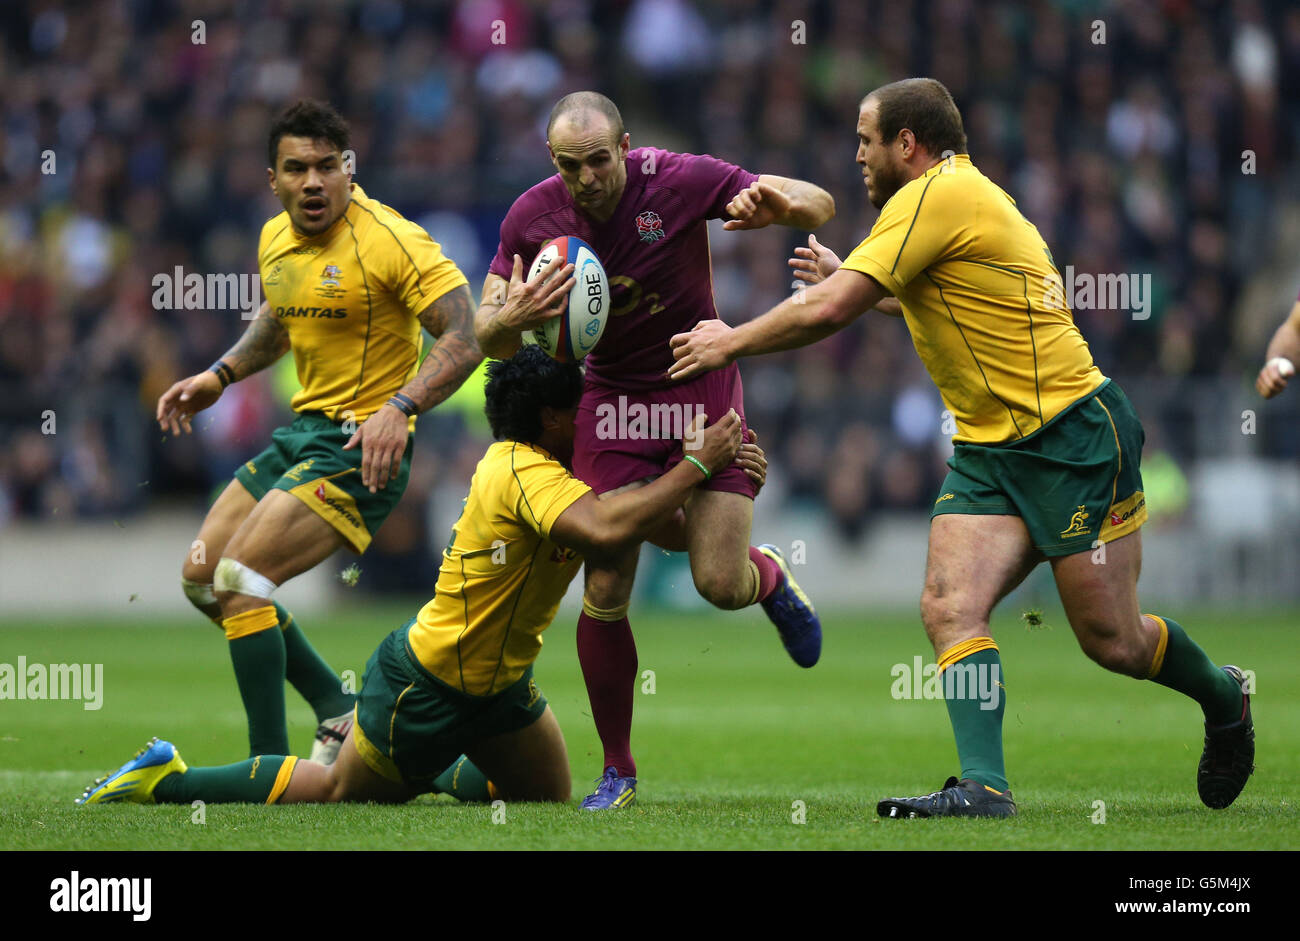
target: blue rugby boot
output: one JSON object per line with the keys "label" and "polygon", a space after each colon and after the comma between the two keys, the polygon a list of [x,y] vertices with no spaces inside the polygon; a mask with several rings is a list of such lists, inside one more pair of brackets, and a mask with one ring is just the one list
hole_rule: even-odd
{"label": "blue rugby boot", "polygon": [[584,799],[581,806],[583,810],[594,811],[608,809],[621,809],[635,804],[637,779],[633,777],[620,777],[616,768],[611,766],[605,769],[603,776],[598,780],[596,790]]}
{"label": "blue rugby boot", "polygon": [[783,584],[772,592],[761,604],[768,617],[777,628],[786,651],[798,666],[808,668],[816,664],[820,657],[822,642],[821,624],[811,601],[796,583],[780,550],[773,545],[765,544],[756,547],[758,551],[776,562],[784,577]]}
{"label": "blue rugby boot", "polygon": [[111,803],[125,800],[137,803],[155,803],[153,792],[158,783],[165,777],[173,773],[185,773],[188,769],[173,744],[154,738],[130,760],[113,773],[92,783],[74,803],[81,804]]}

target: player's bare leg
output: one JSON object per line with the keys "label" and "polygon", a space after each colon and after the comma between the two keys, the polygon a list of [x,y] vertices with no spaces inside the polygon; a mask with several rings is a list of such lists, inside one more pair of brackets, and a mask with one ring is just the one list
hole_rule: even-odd
{"label": "player's bare leg", "polygon": [[[228,542],[222,558],[230,558],[264,576],[277,585],[316,566],[345,544],[342,534],[294,495],[282,490],[269,490]],[[224,618],[249,610],[257,605],[258,599],[245,593],[217,590]]]}
{"label": "player's bare leg", "polygon": [[506,800],[568,802],[571,796],[571,783],[568,755],[560,726],[548,705],[542,715],[532,724],[522,729],[486,739],[468,750],[468,758],[490,779],[492,797]]}
{"label": "player's bare leg", "polygon": [[238,479],[231,479],[208,512],[198,532],[195,544],[191,544],[182,567],[183,590],[193,605],[219,627],[222,615],[213,590],[213,576],[219,560],[230,539],[256,506],[257,501]]}
{"label": "player's bare leg", "polygon": [[989,617],[996,604],[1023,581],[1043,557],[1034,550],[1024,522],[1017,516],[943,514],[931,520],[925,579],[921,602],[922,621],[937,658],[960,643],[983,637],[990,637]]}
{"label": "player's bare leg", "polygon": [[1198,791],[1205,804],[1216,809],[1231,805],[1253,771],[1254,735],[1243,675],[1236,667],[1219,668],[1172,618],[1140,613],[1136,587],[1141,565],[1141,530],[1091,550],[1052,560],[1052,566],[1065,612],[1085,654],[1106,669],[1139,679],[1148,679],[1189,696],[1202,707],[1206,726],[1205,746],[1198,769]]}
{"label": "player's bare leg", "polygon": [[647,539],[648,542],[668,552],[687,552],[689,548],[686,533],[686,527],[684,511],[680,508],[666,522]]}
{"label": "player's bare leg", "polygon": [[925,581],[921,602],[922,619],[944,680],[943,689],[961,764],[961,775],[952,777],[937,792],[919,797],[886,799],[877,805],[877,812],[883,817],[938,816],[1010,816],[1016,809],[1007,783],[1002,746],[1002,722],[1006,699],[1000,657],[988,624],[993,607],[1022,581],[1041,559],[1020,516],[1004,515],[970,515],[948,514],[932,518]]}
{"label": "player's bare leg", "polygon": [[285,641],[280,629],[280,617],[269,597],[276,586],[320,563],[344,543],[342,535],[297,498],[283,490],[272,490],[266,494],[231,538],[215,571],[215,589],[241,695],[249,717],[250,755],[289,753],[282,686],[286,675]]}
{"label": "player's bare leg", "polygon": [[1139,530],[1093,550],[1053,559],[1051,564],[1067,618],[1083,652],[1096,663],[1110,671],[1141,679],[1149,676],[1161,632],[1157,619],[1139,613],[1137,586],[1141,563],[1141,534]]}
{"label": "player's bare leg", "polygon": [[[313,759],[323,761],[322,755],[333,759],[349,724],[352,697],[343,692],[336,676],[311,645],[292,615],[277,603],[272,602],[285,647],[285,677],[311,706],[320,725],[317,732],[319,744],[313,747]],[[244,524],[259,503],[238,479],[232,479],[211,508],[200,529],[196,545],[192,545],[182,568],[183,588],[188,599],[218,627],[222,627],[223,614],[214,589],[215,570],[235,532]]]}
{"label": "player's bare leg", "polygon": [[297,761],[288,786],[278,804],[352,802],[403,803],[418,795],[415,789],[382,776],[368,766],[358,752],[352,732],[349,732],[333,765],[325,766],[308,761]]}
{"label": "player's bare leg", "polygon": [[821,625],[813,605],[798,586],[777,546],[750,546],[754,500],[743,494],[724,491],[697,490],[685,506],[687,544],[694,583],[701,596],[720,609],[733,610],[759,603],[778,631],[789,656],[801,667],[812,667],[821,654]]}
{"label": "player's bare leg", "polygon": [[759,589],[759,572],[749,556],[754,500],[740,493],[698,490],[689,499],[685,507],[687,544],[693,581],[699,594],[714,606],[726,610],[740,609],[756,602]]}

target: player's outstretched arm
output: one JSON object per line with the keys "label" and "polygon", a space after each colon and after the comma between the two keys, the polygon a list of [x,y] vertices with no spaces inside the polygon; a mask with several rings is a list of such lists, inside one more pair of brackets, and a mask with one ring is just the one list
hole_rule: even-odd
{"label": "player's outstretched arm", "polygon": [[836,332],[879,303],[885,295],[884,288],[871,277],[852,270],[839,270],[822,282],[796,294],[754,320],[731,329],[717,319],[701,321],[691,332],[674,335],[670,342],[676,361],[668,373],[668,379],[679,380],[724,367],[739,358],[806,346]]}
{"label": "player's outstretched arm", "polygon": [[763,174],[758,180],[738,193],[725,208],[731,217],[723,226],[727,230],[763,228],[771,223],[805,229],[815,229],[831,219],[835,213],[834,200],[828,192],[808,182],[779,176]]}
{"label": "player's outstretched arm", "polygon": [[480,305],[474,317],[474,328],[480,348],[488,356],[502,360],[512,356],[520,349],[523,331],[535,329],[561,313],[568,294],[576,283],[576,278],[572,277],[574,266],[557,257],[528,282],[523,281],[523,261],[517,253],[514,257],[512,275],[509,282],[498,275],[489,272],[484,282]]}
{"label": "player's outstretched arm", "polygon": [[1267,360],[1257,377],[1256,384],[1257,391],[1265,398],[1273,398],[1286,388],[1289,377],[1294,374],[1295,364],[1300,357],[1300,301],[1296,301],[1288,317],[1277,329],[1268,346],[1266,354]]}
{"label": "player's outstretched arm", "polygon": [[156,419],[162,429],[178,435],[181,431],[191,433],[191,416],[216,402],[227,384],[245,378],[271,365],[289,349],[290,343],[288,333],[275,315],[270,312],[269,303],[264,301],[257,314],[237,343],[210,369],[174,383],[159,399],[156,409]]}
{"label": "player's outstretched arm", "polygon": [[360,445],[362,449],[362,484],[375,493],[399,473],[407,442],[409,417],[437,406],[457,390],[482,361],[482,354],[475,339],[473,300],[466,286],[460,285],[437,298],[418,315],[419,323],[437,339],[413,378],[395,394],[391,400],[367,418],[344,446],[345,451]]}
{"label": "player's outstretched arm", "polygon": [[[694,488],[708,478],[692,460],[686,459],[648,485],[603,499],[590,492],[578,499],[561,514],[552,527],[551,539],[558,544],[590,556],[616,555],[651,535],[681,506]],[[704,428],[708,416],[698,415],[686,433],[684,441],[685,453],[708,468],[710,475],[726,468],[735,460],[742,444],[740,418],[733,409],[712,426]]]}
{"label": "player's outstretched arm", "polygon": [[[814,235],[810,234],[807,247],[795,247],[794,256],[787,261],[796,279],[810,285],[822,282],[841,267],[841,260],[831,249],[819,243]],[[903,312],[900,301],[887,293],[876,304],[873,309],[888,316],[903,317]]]}

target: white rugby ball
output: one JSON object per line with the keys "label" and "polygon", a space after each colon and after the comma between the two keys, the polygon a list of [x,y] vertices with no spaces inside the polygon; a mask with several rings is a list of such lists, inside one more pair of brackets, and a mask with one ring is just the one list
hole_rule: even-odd
{"label": "white rugby ball", "polygon": [[546,243],[533,261],[528,277],[530,281],[548,264],[557,257],[575,266],[573,274],[576,284],[569,294],[567,306],[562,313],[531,332],[533,341],[549,355],[562,362],[580,362],[594,349],[603,334],[609,316],[610,292],[606,273],[594,250],[582,240],[573,236],[560,236]]}

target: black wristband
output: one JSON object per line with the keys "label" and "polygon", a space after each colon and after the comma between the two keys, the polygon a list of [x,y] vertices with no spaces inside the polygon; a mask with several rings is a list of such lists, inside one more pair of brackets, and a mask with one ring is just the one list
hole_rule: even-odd
{"label": "black wristband", "polygon": [[221,382],[223,389],[235,380],[234,372],[228,364],[219,359],[207,370],[216,374]]}
{"label": "black wristband", "polygon": [[418,414],[418,409],[414,401],[408,396],[400,392],[393,395],[387,403],[393,406],[407,416],[412,417]]}

